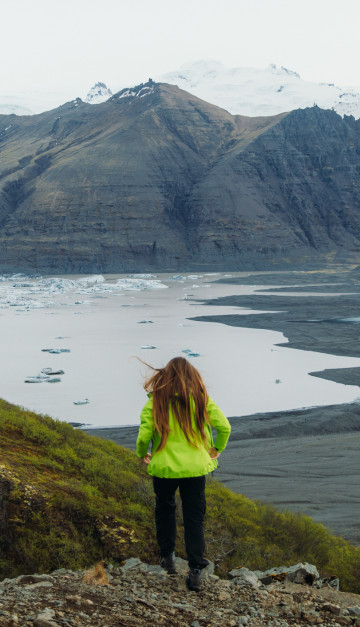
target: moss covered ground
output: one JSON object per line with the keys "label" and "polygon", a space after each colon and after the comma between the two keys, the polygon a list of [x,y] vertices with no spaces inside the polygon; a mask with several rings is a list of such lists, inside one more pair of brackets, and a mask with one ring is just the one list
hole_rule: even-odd
{"label": "moss covered ground", "polygon": [[[116,563],[133,556],[154,564],[158,562],[154,522],[154,499],[151,480],[146,473],[146,469],[131,451],[108,441],[84,433],[63,422],[27,411],[0,399],[0,578],[16,576],[21,573],[46,572],[62,567],[75,569],[88,566],[101,559]],[[339,537],[331,535],[324,526],[305,516],[275,509],[232,492],[210,476],[207,483],[207,503],[206,526],[207,557],[216,563],[218,575],[223,575],[233,567],[246,566],[252,569],[262,569],[308,561],[316,565],[323,576],[339,576],[343,590],[360,593],[360,550]],[[179,527],[177,554],[185,558],[180,507],[178,511]]]}

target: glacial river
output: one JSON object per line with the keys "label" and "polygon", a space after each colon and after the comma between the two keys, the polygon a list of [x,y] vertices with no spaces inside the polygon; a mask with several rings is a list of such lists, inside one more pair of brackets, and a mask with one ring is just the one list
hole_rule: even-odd
{"label": "glacial river", "polygon": [[[359,397],[359,387],[340,384],[309,376],[309,372],[332,368],[360,366],[360,359],[341,357],[280,347],[275,344],[286,341],[282,333],[253,329],[246,329],[189,320],[193,316],[236,313],[245,314],[248,310],[232,307],[203,306],[199,301],[237,294],[250,294],[261,287],[254,276],[254,286],[221,285],[212,282],[225,274],[183,275],[119,275],[34,278],[17,275],[0,278],[0,396],[10,402],[65,421],[81,422],[94,426],[113,426],[137,424],[141,408],[147,399],[141,384],[147,369],[133,357],[137,356],[155,366],[161,366],[174,356],[192,354],[189,358],[202,373],[210,394],[228,416],[248,415],[259,412],[278,411],[304,407],[352,402]],[[36,379],[45,368],[65,374],[49,376],[61,381],[50,383],[46,378],[38,383],[24,383],[27,378]]]}

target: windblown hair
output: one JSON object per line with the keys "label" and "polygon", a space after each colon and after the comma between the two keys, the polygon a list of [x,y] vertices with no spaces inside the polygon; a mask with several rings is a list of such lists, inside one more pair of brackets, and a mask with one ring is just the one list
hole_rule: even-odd
{"label": "windblown hair", "polygon": [[[161,438],[160,444],[157,451],[161,450],[166,444],[170,429],[169,424],[169,411],[170,407],[180,427],[189,443],[198,448],[201,441],[207,446],[205,430],[205,424],[209,424],[209,419],[206,409],[208,396],[205,385],[199,372],[189,361],[182,357],[175,357],[163,368],[156,369],[150,366],[156,372],[146,380],[144,384],[145,390],[153,395],[153,407],[154,425]],[[195,420],[196,432],[192,420],[192,414]]]}

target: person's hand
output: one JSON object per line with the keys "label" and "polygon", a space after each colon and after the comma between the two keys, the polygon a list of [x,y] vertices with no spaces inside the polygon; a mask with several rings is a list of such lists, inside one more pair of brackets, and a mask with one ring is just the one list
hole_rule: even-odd
{"label": "person's hand", "polygon": [[152,457],[150,453],[147,453],[142,459],[142,461],[145,465],[149,465],[150,461],[151,461],[151,457]]}
{"label": "person's hand", "polygon": [[213,447],[208,450],[208,452],[209,454],[212,459],[217,459],[220,455],[220,454],[215,447]]}

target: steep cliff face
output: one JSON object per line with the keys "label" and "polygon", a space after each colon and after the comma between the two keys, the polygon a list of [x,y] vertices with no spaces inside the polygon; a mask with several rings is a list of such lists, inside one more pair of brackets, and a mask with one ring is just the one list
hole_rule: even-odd
{"label": "steep cliff face", "polygon": [[267,118],[250,118],[234,116],[173,86],[151,82],[119,93],[95,108],[78,100],[51,111],[32,117],[0,116],[0,270],[40,270],[44,272],[65,272],[161,270],[216,268],[264,267],[268,259],[281,261],[285,258],[300,260],[343,248],[360,257],[360,124],[352,118],[343,119],[333,112],[313,108]]}

